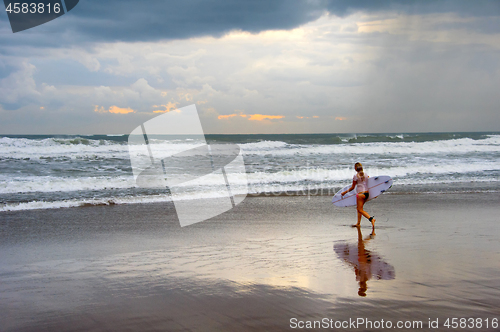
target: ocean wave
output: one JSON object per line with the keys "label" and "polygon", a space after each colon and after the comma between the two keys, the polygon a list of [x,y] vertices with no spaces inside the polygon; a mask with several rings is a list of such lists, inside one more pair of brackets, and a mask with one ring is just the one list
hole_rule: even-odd
{"label": "ocean wave", "polygon": [[11,203],[0,206],[0,212],[33,210],[46,209],[73,208],[78,207],[111,205],[141,203],[156,203],[168,201],[171,199],[166,195],[159,196],[130,197],[118,198],[113,197],[97,199],[77,199],[53,201],[36,201],[17,203]]}
{"label": "ocean wave", "polygon": [[[51,158],[54,160],[73,159],[99,159],[103,160],[110,159],[117,159],[128,160],[130,157],[130,151],[134,151],[136,147],[132,145],[125,144],[121,142],[116,143],[112,141],[98,140],[92,140],[80,138],[65,139],[51,138],[37,140],[22,138],[12,138],[4,137],[0,139],[0,160],[29,160],[36,161]],[[163,153],[169,155],[199,146],[201,142],[195,141],[186,142],[181,140],[173,141],[163,141],[153,140],[151,143],[155,150]]]}
{"label": "ocean wave", "polygon": [[463,154],[477,152],[500,152],[500,136],[496,135],[480,140],[474,140],[470,138],[465,138],[449,140],[424,142],[399,142],[359,143],[331,145],[310,145],[288,144],[284,142],[274,142],[272,145],[266,142],[241,144],[240,146],[244,154],[249,155],[266,155],[271,154],[274,156],[291,156],[295,155],[299,156],[316,155],[341,155],[346,154],[367,155],[393,155],[416,154]]}
{"label": "ocean wave", "polygon": [[277,149],[282,149],[288,147],[293,147],[297,146],[300,147],[301,145],[288,144],[288,143],[280,141],[269,141],[265,140],[265,141],[249,143],[245,143],[239,144],[241,149],[245,151],[273,151]]}
{"label": "ocean wave", "polygon": [[126,145],[120,144],[114,144],[103,140],[99,141],[82,139],[78,138],[72,139],[64,139],[50,138],[39,140],[20,138],[12,138],[4,137],[0,139],[0,158],[5,159],[18,159],[37,160],[43,158],[60,158],[64,157],[73,159],[99,157],[103,159],[117,158],[121,159],[128,158],[128,150]]}
{"label": "ocean wave", "polygon": [[[5,174],[0,176],[0,194],[7,194],[41,192],[47,192],[94,191],[116,189],[128,189],[136,187],[132,174],[123,173],[119,176],[62,177],[52,176],[13,176]],[[389,175],[396,179],[405,179],[409,184],[426,177],[441,176],[464,176],[473,180],[485,177],[485,172],[500,172],[500,164],[495,161],[488,161],[473,162],[466,160],[460,162],[449,160],[438,164],[417,164],[401,166],[388,166],[384,167],[372,166],[365,167],[365,172],[371,176]],[[354,172],[350,167],[332,168],[313,167],[293,168],[275,166],[272,172],[257,171],[253,172],[231,174],[231,181],[233,185],[243,185],[247,183],[251,186],[259,186],[305,182],[343,183],[351,181]],[[190,188],[194,191],[219,185],[221,180],[221,174],[213,173],[182,184],[181,187]]]}
{"label": "ocean wave", "polygon": [[[418,142],[389,142],[385,141],[379,142],[349,143],[350,141],[343,144],[293,144],[282,141],[265,140],[258,142],[243,143],[239,144],[244,154],[249,155],[263,156],[267,155],[282,156],[344,155],[349,154],[366,155],[445,154],[462,154],[478,152],[500,152],[500,135],[486,135],[480,139],[464,138]],[[129,159],[129,150],[133,151],[136,147],[130,146],[123,141],[117,141],[102,139],[94,139],[82,137],[60,138],[55,137],[38,139],[1,137],[0,142],[0,159],[39,160],[46,158],[94,159],[120,159],[125,160]],[[180,139],[170,140],[151,139],[150,142],[156,151],[167,156],[199,146],[202,142],[198,140],[184,140]],[[405,138],[402,134],[394,136]]]}
{"label": "ocean wave", "polygon": [[[9,203],[0,205],[0,212],[48,209],[69,208],[95,206],[127,204],[154,203],[164,203],[173,201],[168,194],[157,194],[155,195],[142,195],[118,197],[105,197],[99,198],[77,199],[59,200],[51,201],[45,200],[15,203]],[[176,195],[176,200],[188,200],[227,197],[228,193],[226,187],[224,190],[216,191],[203,191],[191,193],[187,193]]]}
{"label": "ocean wave", "polygon": [[[57,200],[52,201],[48,200],[40,200],[25,202],[0,204],[0,212],[70,208],[98,206],[107,206],[127,204],[167,203],[172,201],[171,197],[166,194],[144,195],[140,195],[117,197],[88,198]],[[471,186],[469,181],[465,182],[459,179],[450,179],[437,181],[426,179],[419,181],[413,181],[395,180],[393,187],[387,194],[396,193],[440,193],[444,192],[463,193],[490,192],[495,193],[499,192],[498,188],[475,186]],[[271,184],[250,188],[248,194],[269,196],[304,195],[331,195],[342,188],[343,184],[325,186],[325,183],[319,184]],[[223,190],[217,191],[206,191],[189,192],[182,194],[176,196],[176,200],[188,200],[227,197],[227,190]],[[485,182],[491,183],[491,180],[482,179],[474,182],[478,183]],[[451,185],[449,188],[441,185]],[[461,188],[456,188],[457,183]],[[435,186],[439,183],[441,186]]]}
{"label": "ocean wave", "polygon": [[55,192],[86,191],[93,191],[113,189],[126,189],[135,187],[135,183],[132,176],[118,177],[76,177],[72,178],[66,177],[40,176],[12,177],[7,177],[4,175],[0,177],[0,194],[30,193],[37,192],[42,192],[46,193]]}

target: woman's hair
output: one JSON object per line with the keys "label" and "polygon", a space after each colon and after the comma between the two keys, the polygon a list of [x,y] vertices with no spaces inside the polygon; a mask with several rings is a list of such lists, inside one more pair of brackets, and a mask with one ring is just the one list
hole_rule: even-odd
{"label": "woman's hair", "polygon": [[[357,171],[362,180],[364,180],[365,174],[364,176],[364,172],[362,168],[362,164],[358,162],[356,164],[355,162],[354,169]],[[361,170],[358,172],[358,168],[360,168],[361,166]]]}

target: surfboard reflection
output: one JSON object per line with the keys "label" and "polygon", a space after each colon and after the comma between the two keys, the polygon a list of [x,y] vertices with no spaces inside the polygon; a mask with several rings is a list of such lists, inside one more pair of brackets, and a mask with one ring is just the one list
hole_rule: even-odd
{"label": "surfboard reflection", "polygon": [[356,275],[356,279],[359,283],[359,288],[358,295],[364,297],[368,294],[366,294],[368,288],[367,283],[369,279],[382,280],[390,280],[395,279],[395,270],[393,266],[383,261],[381,257],[375,253],[365,248],[366,243],[375,238],[375,232],[373,229],[371,234],[364,239],[363,238],[360,227],[357,227],[358,237],[358,244],[345,242],[334,244],[334,250],[338,257],[342,259],[344,262],[353,267]]}

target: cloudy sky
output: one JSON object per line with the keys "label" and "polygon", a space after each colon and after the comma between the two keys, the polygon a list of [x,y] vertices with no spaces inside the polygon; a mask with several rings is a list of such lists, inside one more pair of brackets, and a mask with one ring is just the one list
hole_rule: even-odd
{"label": "cloudy sky", "polygon": [[127,134],[143,122],[176,108],[196,104],[206,133],[333,133],[461,131],[500,131],[500,1],[395,1],[257,0],[239,1],[219,0],[147,1],[115,0],[82,0],[70,13],[43,25],[13,34],[5,11],[0,12],[0,134]]}

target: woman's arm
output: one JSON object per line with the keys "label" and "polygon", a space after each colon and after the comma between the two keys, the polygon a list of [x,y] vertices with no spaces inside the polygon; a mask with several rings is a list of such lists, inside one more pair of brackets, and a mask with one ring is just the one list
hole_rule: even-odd
{"label": "woman's arm", "polygon": [[356,186],[357,182],[354,180],[353,179],[353,183],[351,187],[351,188],[346,191],[342,192],[341,195],[343,196],[348,192],[353,191]]}

